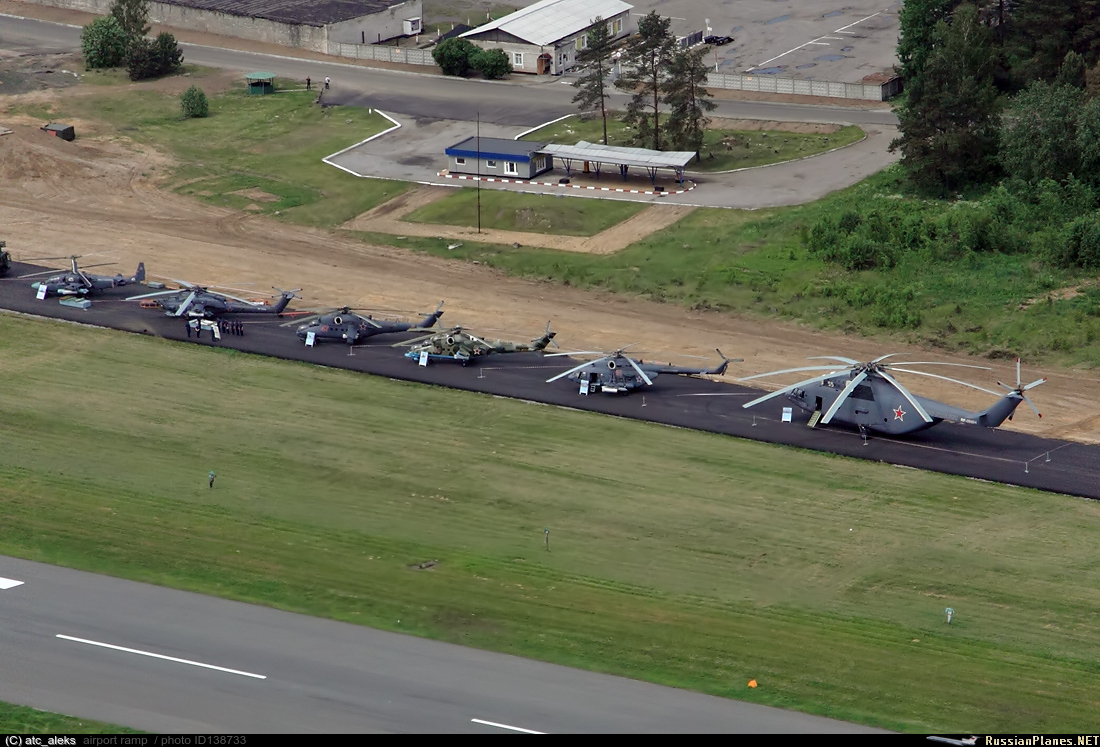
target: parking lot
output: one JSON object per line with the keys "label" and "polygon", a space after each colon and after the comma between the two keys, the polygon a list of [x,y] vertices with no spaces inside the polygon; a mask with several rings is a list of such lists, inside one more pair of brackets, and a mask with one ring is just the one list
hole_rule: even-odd
{"label": "parking lot", "polygon": [[[696,0],[628,0],[634,7],[635,19],[654,10],[663,16],[672,18],[672,29],[679,37],[701,30],[706,35],[733,36],[733,43],[713,47],[707,62],[723,73],[749,73],[858,84],[865,75],[890,70],[895,65],[901,0],[856,0],[845,3],[801,3],[796,0],[721,0],[715,3],[701,3]],[[527,7],[534,0],[512,0],[507,7]]]}

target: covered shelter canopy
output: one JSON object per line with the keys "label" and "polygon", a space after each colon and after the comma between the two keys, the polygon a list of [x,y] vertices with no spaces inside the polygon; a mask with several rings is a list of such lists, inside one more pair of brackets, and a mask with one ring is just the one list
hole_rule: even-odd
{"label": "covered shelter canopy", "polygon": [[253,72],[245,74],[249,94],[265,94],[274,92],[274,85],[275,73],[269,72]]}
{"label": "covered shelter canopy", "polygon": [[629,167],[639,167],[647,169],[651,182],[655,182],[657,169],[668,169],[675,172],[678,181],[682,183],[684,169],[696,156],[696,152],[676,151],[661,151],[638,148],[602,145],[581,141],[574,145],[549,144],[542,147],[540,152],[555,156],[565,164],[567,174],[571,171],[573,163],[579,161],[592,164],[598,177],[601,164],[613,164],[619,166],[620,173],[625,181]]}

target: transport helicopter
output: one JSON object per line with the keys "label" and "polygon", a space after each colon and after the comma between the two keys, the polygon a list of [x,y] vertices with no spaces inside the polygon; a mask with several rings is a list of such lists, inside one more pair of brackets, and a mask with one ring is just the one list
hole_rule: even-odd
{"label": "transport helicopter", "polygon": [[436,310],[426,315],[418,322],[403,322],[375,319],[370,315],[357,314],[355,309],[347,307],[329,310],[316,315],[283,324],[284,327],[297,326],[296,334],[308,347],[318,342],[332,341],[354,346],[373,336],[384,334],[398,333],[432,328],[443,314],[441,301]]}
{"label": "transport helicopter", "polygon": [[729,359],[720,350],[716,350],[722,362],[712,368],[696,368],[648,363],[625,356],[624,352],[631,344],[614,352],[606,353],[587,351],[548,354],[546,358],[561,355],[601,355],[598,359],[581,364],[547,380],[550,383],[566,377],[580,384],[580,393],[585,394],[598,392],[616,394],[625,394],[636,388],[653,385],[653,380],[662,374],[694,376],[705,375],[724,375],[730,362],[739,362],[743,359]]}
{"label": "transport helicopter", "polygon": [[[839,423],[859,428],[860,432],[871,431],[891,435],[905,435],[926,429],[944,421],[995,428],[1012,417],[1017,407],[1025,401],[1041,419],[1041,414],[1025,393],[1048,380],[1041,378],[1026,385],[1022,385],[1020,358],[1016,359],[1017,380],[1015,387],[997,381],[1008,393],[998,392],[960,380],[911,368],[915,366],[947,366],[991,370],[987,367],[943,362],[907,361],[888,363],[884,360],[900,354],[888,354],[865,363],[838,356],[817,356],[808,360],[831,360],[837,363],[773,371],[739,379],[743,381],[802,371],[822,371],[817,376],[780,389],[744,404],[744,408],[754,407],[782,395],[803,410],[811,413],[809,427]],[[894,373],[912,374],[939,379],[969,387],[1001,398],[985,410],[973,412],[913,394],[894,377]]]}
{"label": "transport helicopter", "polygon": [[457,362],[464,366],[468,365],[471,361],[481,359],[493,354],[525,352],[535,352],[543,350],[552,342],[557,332],[551,331],[549,321],[544,335],[528,343],[521,343],[499,340],[487,340],[473,334],[463,327],[454,327],[448,330],[397,343],[392,347],[410,347],[403,355],[424,365],[433,360],[444,360]]}

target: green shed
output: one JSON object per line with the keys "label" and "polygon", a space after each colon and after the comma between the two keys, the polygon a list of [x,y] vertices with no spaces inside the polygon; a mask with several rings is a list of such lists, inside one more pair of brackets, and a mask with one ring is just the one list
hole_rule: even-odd
{"label": "green shed", "polygon": [[245,75],[247,85],[249,94],[258,94],[262,95],[266,94],[273,93],[275,89],[274,84],[275,74],[270,72],[253,72]]}

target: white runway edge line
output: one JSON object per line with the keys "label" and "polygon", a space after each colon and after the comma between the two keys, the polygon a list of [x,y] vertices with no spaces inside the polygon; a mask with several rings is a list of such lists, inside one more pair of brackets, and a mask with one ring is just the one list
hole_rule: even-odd
{"label": "white runway edge line", "polygon": [[90,640],[65,635],[57,634],[57,638],[61,639],[109,649],[185,664],[189,665],[238,675],[263,680],[267,676],[242,671],[164,655]]}
{"label": "white runway edge line", "polygon": [[17,587],[24,584],[24,582],[16,580],[4,578],[0,578],[0,590],[5,590]]}
{"label": "white runway edge line", "polygon": [[323,158],[322,162],[328,165],[333,166],[357,177],[362,178],[366,176],[332,162],[331,159],[341,155],[364,144],[372,141],[400,128],[402,126],[397,120],[378,109],[375,108],[374,111],[393,123],[393,126],[352,145]]}
{"label": "white runway edge line", "polygon": [[484,720],[473,718],[471,722],[499,728],[523,733],[530,734],[536,734],[540,735],[546,733],[508,725]]}

